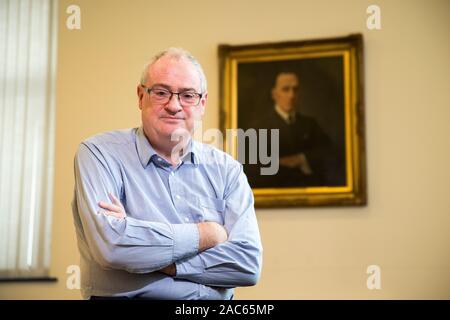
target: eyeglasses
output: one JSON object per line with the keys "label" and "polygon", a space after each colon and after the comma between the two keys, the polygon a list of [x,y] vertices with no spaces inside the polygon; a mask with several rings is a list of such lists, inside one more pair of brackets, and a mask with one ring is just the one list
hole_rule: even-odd
{"label": "eyeglasses", "polygon": [[149,95],[152,102],[159,104],[167,104],[171,99],[174,94],[178,96],[178,101],[182,107],[189,107],[196,106],[199,104],[203,94],[191,90],[187,90],[182,92],[173,92],[167,89],[159,87],[154,87],[150,88],[143,85],[141,85],[144,89]]}

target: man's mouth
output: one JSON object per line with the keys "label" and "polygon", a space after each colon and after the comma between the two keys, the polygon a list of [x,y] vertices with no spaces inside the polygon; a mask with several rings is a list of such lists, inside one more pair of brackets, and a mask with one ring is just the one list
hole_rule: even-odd
{"label": "man's mouth", "polygon": [[168,116],[163,116],[165,117],[160,117],[163,119],[173,121],[180,121],[185,119],[183,118]]}

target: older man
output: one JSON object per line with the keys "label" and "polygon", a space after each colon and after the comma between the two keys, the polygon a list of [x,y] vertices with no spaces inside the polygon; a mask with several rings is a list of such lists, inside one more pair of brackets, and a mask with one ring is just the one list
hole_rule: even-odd
{"label": "older man", "polygon": [[170,48],[155,56],[145,69],[137,89],[143,125],[138,128],[103,133],[92,137],[81,143],[75,158],[75,192],[72,204],[82,268],[82,294],[84,298],[109,297],[161,299],[232,299],[234,287],[255,285],[259,278],[262,260],[262,248],[255,213],[252,193],[241,165],[225,153],[191,139],[195,121],[200,120],[204,113],[208,96],[205,76],[199,63],[188,53],[181,49]]}

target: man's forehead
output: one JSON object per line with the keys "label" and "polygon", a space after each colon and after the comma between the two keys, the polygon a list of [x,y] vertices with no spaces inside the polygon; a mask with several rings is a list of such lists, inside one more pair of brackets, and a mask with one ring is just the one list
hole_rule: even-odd
{"label": "man's forehead", "polygon": [[198,74],[195,67],[191,61],[186,58],[182,57],[166,57],[162,57],[149,67],[148,71],[151,76],[155,76],[162,75],[160,76],[173,75],[182,75],[186,77],[193,76],[192,78],[197,78]]}
{"label": "man's forehead", "polygon": [[192,62],[188,59],[186,57],[180,56],[176,56],[167,55],[160,57],[158,60],[153,63],[153,66],[160,65],[181,64],[192,65]]}
{"label": "man's forehead", "polygon": [[298,85],[298,77],[293,73],[282,73],[278,75],[276,81],[276,86],[294,85]]}

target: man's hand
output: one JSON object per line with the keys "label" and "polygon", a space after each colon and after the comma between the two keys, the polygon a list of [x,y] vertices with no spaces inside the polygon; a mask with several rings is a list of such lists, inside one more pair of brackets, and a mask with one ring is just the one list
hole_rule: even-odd
{"label": "man's hand", "polygon": [[119,199],[113,195],[114,194],[109,193],[109,196],[112,202],[112,204],[111,204],[101,201],[97,204],[101,207],[107,211],[103,212],[107,215],[110,215],[120,219],[124,219],[126,216],[125,210]]}
{"label": "man's hand", "polygon": [[[217,245],[226,241],[228,237],[227,233],[224,227],[219,224],[215,222],[202,222],[197,224],[198,229],[200,237],[199,244],[199,252],[206,250]],[[159,271],[167,275],[172,276],[176,276],[176,266],[174,263],[164,268]]]}
{"label": "man's hand", "polygon": [[298,168],[306,175],[310,175],[313,173],[306,157],[303,153],[302,153],[294,155],[283,157],[279,160],[280,165],[285,166],[291,168]]}
{"label": "man's hand", "polygon": [[170,265],[169,265],[166,267],[160,270],[159,271],[167,275],[171,276],[175,276],[176,274],[176,267],[174,263]]}
{"label": "man's hand", "polygon": [[223,226],[215,222],[202,222],[197,224],[198,229],[200,237],[199,242],[199,252],[206,250],[226,241],[227,241],[228,237],[227,232]]}

